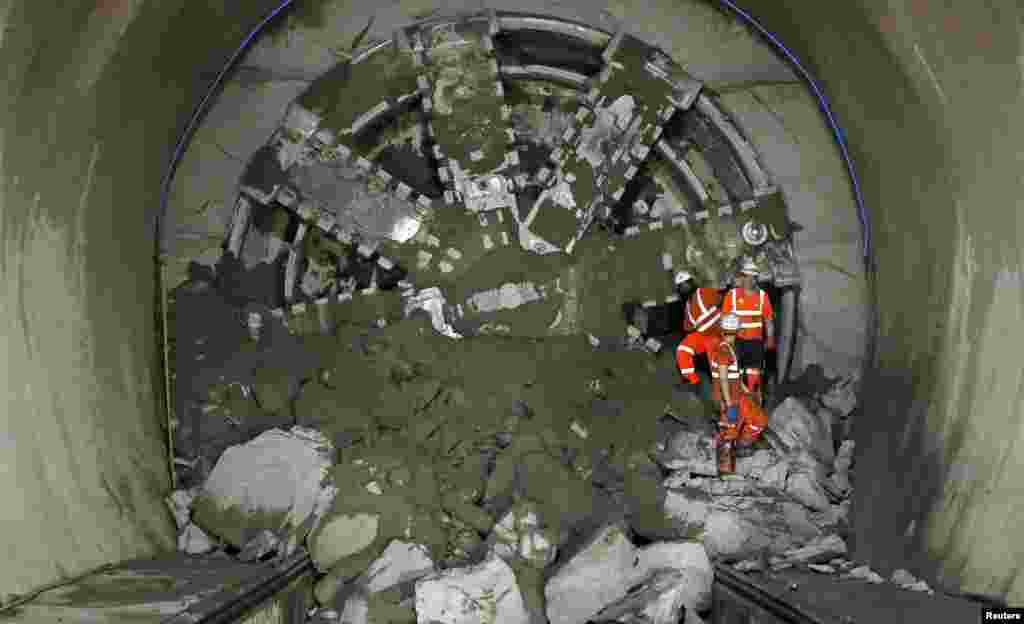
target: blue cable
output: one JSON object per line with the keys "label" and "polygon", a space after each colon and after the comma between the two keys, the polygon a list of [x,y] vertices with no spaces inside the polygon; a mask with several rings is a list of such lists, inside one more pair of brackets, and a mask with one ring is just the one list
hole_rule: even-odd
{"label": "blue cable", "polygon": [[188,124],[181,135],[175,149],[162,182],[160,197],[160,207],[156,222],[156,242],[162,256],[162,226],[167,210],[169,199],[171,183],[182,157],[203,116],[206,112],[211,100],[227,74],[250,45],[252,41],[266,26],[273,19],[292,4],[294,0],[284,0],[267,15],[244,39],[209,86],[203,98],[194,110]]}
{"label": "blue cable", "polygon": [[814,93],[832,131],[840,150],[853,186],[858,215],[863,234],[863,258],[869,272],[871,271],[871,237],[869,216],[864,202],[859,180],[845,141],[845,134],[836,119],[821,88],[813,77],[800,62],[794,53],[790,50],[777,38],[748,13],[729,0],[718,0],[770,41],[774,47],[786,57],[798,71],[809,87]]}

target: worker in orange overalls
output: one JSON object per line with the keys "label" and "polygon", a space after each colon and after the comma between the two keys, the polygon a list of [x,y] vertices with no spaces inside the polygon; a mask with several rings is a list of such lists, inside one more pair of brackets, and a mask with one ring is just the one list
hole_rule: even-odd
{"label": "worker in orange overalls", "polygon": [[715,445],[718,451],[720,474],[732,474],[735,470],[735,446],[747,447],[759,438],[767,425],[767,416],[753,396],[750,388],[742,382],[739,360],[735,347],[737,334],[742,324],[738,316],[732,313],[721,316],[721,332],[709,354],[713,387],[712,395],[719,407],[719,430],[715,437]]}
{"label": "worker in orange overalls", "polygon": [[736,281],[736,286],[727,293],[722,304],[722,314],[736,314],[740,319],[740,328],[737,334],[735,346],[740,366],[745,374],[749,388],[760,399],[760,389],[762,381],[762,370],[766,349],[775,349],[774,322],[774,312],[766,292],[757,287],[756,280],[759,270],[754,261],[748,260],[743,264]]}
{"label": "worker in orange overalls", "polygon": [[[685,383],[695,385],[701,381],[695,371],[694,359],[697,354],[708,353],[714,341],[718,340],[719,332],[720,306],[723,299],[719,289],[709,288],[697,288],[689,298],[685,307],[683,326],[683,331],[686,335],[684,339],[678,346],[676,352],[677,365]],[[689,272],[681,271],[675,277],[676,286],[680,287],[693,279]]]}

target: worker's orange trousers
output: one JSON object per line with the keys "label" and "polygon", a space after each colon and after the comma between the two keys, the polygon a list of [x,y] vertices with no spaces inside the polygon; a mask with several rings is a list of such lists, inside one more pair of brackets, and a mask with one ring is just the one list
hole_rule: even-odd
{"label": "worker's orange trousers", "polygon": [[756,399],[747,393],[741,393],[737,423],[729,423],[726,416],[726,408],[724,403],[720,403],[720,412],[719,431],[715,439],[716,444],[721,441],[732,441],[744,446],[751,444],[760,437],[768,423],[768,416],[761,406],[757,403]]}

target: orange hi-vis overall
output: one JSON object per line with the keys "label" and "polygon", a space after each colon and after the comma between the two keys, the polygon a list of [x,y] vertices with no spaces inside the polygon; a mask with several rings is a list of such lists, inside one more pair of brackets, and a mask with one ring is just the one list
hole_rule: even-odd
{"label": "orange hi-vis overall", "polygon": [[[767,415],[754,399],[749,389],[742,383],[738,360],[735,351],[731,345],[719,339],[714,347],[709,353],[713,384],[712,396],[720,407],[719,433],[715,441],[738,441],[743,444],[750,444],[759,437],[768,423]],[[721,365],[727,368],[727,380],[730,396],[734,402],[738,402],[738,416],[736,424],[728,422],[726,412],[728,407],[722,395],[720,373]]]}
{"label": "orange hi-vis overall", "polygon": [[[730,290],[724,299],[722,307],[722,314],[732,313],[739,317],[741,325],[737,335],[737,340],[752,341],[764,341],[764,322],[774,320],[774,311],[766,292],[762,290],[747,291],[738,287]],[[750,387],[756,390],[760,385],[760,379],[761,373],[759,365],[755,367],[746,362],[747,367],[745,371]]]}
{"label": "orange hi-vis overall", "polygon": [[708,353],[714,339],[720,335],[719,331],[720,307],[722,296],[716,288],[700,288],[688,299],[684,318],[683,331],[688,333],[683,341],[678,345],[676,353],[677,364],[681,375],[691,383],[699,383],[699,378],[695,370],[694,357],[699,354]]}
{"label": "orange hi-vis overall", "polygon": [[774,317],[773,309],[766,292],[759,289],[749,292],[745,291],[741,288],[732,288],[724,299],[722,306],[722,314],[732,313],[739,317],[741,324],[736,338],[744,340],[762,340],[764,335],[764,321],[772,321]]}

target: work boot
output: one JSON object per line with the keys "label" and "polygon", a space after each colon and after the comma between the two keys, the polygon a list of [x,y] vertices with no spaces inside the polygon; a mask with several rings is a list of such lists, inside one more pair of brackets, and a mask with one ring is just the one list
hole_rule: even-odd
{"label": "work boot", "polygon": [[718,446],[718,465],[719,475],[730,475],[735,473],[735,466],[736,460],[734,447],[732,441],[722,441]]}

